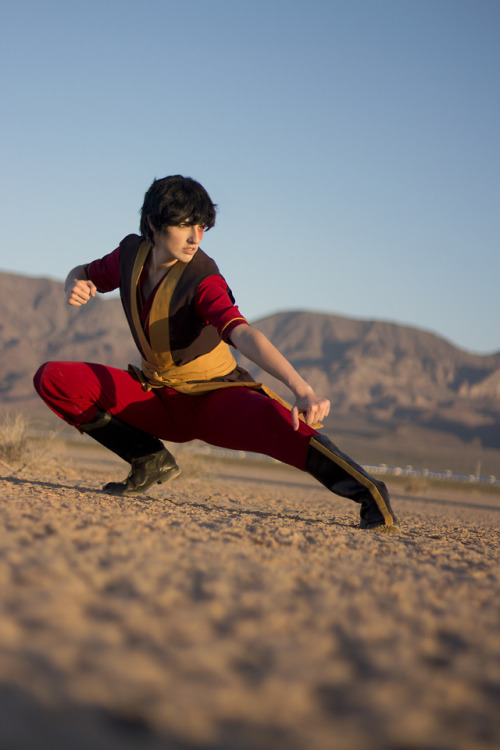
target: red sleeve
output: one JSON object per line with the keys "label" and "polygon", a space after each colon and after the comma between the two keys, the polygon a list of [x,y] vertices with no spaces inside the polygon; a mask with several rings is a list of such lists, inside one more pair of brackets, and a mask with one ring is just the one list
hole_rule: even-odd
{"label": "red sleeve", "polygon": [[199,316],[208,323],[214,325],[222,339],[228,343],[231,332],[237,326],[243,324],[248,325],[248,321],[241,314],[237,306],[233,303],[225,280],[220,275],[212,275],[203,280],[198,288],[196,296],[196,305]]}
{"label": "red sleeve", "polygon": [[89,263],[86,268],[88,277],[95,285],[100,293],[109,292],[118,288],[120,281],[120,248],[118,247],[112,252],[106,255],[102,258]]}

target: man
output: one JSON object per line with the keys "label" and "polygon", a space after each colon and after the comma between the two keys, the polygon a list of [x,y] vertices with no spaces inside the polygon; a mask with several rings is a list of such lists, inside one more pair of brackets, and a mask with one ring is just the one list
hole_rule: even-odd
{"label": "man", "polygon": [[[329,414],[330,402],[317,394],[262,333],[252,327],[240,312],[232,294],[214,261],[200,247],[203,234],[215,224],[216,208],[205,189],[195,180],[177,175],[154,181],[146,194],[141,213],[140,235],[128,235],[111,254],[70,271],[65,286],[67,301],[72,307],[87,304],[98,291],[104,293],[118,288],[131,331],[141,356],[141,368],[130,366],[126,371],[97,364],[76,362],[48,362],[40,367],[33,381],[38,393],[55,413],[129,462],[132,468],[125,481],[106,484],[104,491],[124,497],[146,491],[152,484],[169,481],[181,473],[174,458],[160,440],[182,443],[196,438],[218,446],[266,454],[310,473],[332,491],[360,503],[360,528],[394,531],[398,528],[385,485],[371,477],[314,428]],[[231,346],[287,386],[295,398],[291,408],[236,364]]]}

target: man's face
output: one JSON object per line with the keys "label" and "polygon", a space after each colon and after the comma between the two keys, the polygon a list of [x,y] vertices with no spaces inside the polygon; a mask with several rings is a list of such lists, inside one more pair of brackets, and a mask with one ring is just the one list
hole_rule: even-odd
{"label": "man's face", "polygon": [[152,227],[155,251],[161,255],[163,262],[168,264],[173,263],[178,260],[187,264],[193,258],[199,246],[203,236],[205,225],[192,224],[187,220],[179,225],[169,226],[163,231],[159,232]]}

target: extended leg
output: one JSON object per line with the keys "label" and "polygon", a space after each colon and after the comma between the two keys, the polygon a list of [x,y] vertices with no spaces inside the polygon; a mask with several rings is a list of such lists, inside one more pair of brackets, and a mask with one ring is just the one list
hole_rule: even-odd
{"label": "extended leg", "polygon": [[190,423],[197,436],[209,443],[225,447],[262,453],[307,472],[335,494],[348,498],[360,504],[360,528],[394,531],[400,527],[390,505],[389,495],[385,484],[373,478],[347,455],[343,453],[326,437],[301,422],[298,432],[292,429],[290,412],[278,403],[258,392],[243,388],[218,391],[202,398]]}

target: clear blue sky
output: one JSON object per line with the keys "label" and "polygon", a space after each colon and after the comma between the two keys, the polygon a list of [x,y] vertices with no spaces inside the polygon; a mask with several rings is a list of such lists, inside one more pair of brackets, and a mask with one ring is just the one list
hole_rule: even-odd
{"label": "clear blue sky", "polygon": [[220,208],[217,227],[207,234],[202,247],[217,260],[244,314],[253,319],[282,310],[303,309],[405,323],[437,332],[463,348],[482,353],[500,351],[500,3],[496,0],[91,0],[85,2],[19,0],[3,4],[1,15],[1,270],[63,279],[70,267],[110,252],[126,234],[136,231],[144,192],[154,178],[179,173],[200,179]]}

